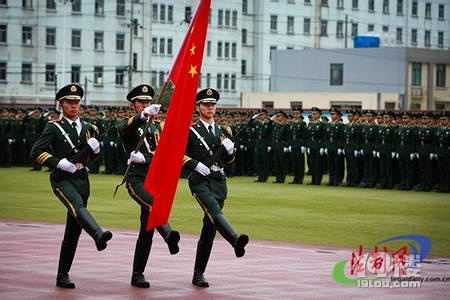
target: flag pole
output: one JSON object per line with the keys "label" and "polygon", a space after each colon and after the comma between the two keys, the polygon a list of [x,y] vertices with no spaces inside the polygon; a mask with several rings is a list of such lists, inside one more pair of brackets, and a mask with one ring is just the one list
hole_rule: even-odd
{"label": "flag pole", "polygon": [[[134,151],[137,152],[141,147],[144,141],[144,139],[148,130],[148,129],[154,118],[154,116],[149,116],[146,122],[145,129],[144,127],[143,132]],[[114,192],[113,197],[114,198],[119,188],[127,181],[128,175],[130,171],[133,164],[131,161],[128,165],[123,177],[122,182],[118,185],[116,187]],[[155,104],[159,104],[160,103],[170,81],[170,77],[168,77],[164,83],[160,93]]]}

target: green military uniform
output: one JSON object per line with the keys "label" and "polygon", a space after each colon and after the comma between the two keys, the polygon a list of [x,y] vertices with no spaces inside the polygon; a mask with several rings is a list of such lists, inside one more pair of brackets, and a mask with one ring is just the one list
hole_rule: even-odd
{"label": "green military uniform", "polygon": [[448,124],[448,120],[449,116],[448,113],[440,116],[441,122],[446,123],[440,125],[436,131],[436,141],[434,154],[433,158],[438,161],[439,180],[438,184],[440,192],[450,192],[450,132],[450,128]]}
{"label": "green military uniform", "polygon": [[[377,139],[378,126],[374,123],[367,123],[360,125],[362,126],[361,133],[361,148],[364,161],[364,166],[362,178],[362,186],[371,188],[374,187],[376,183],[376,176],[377,172],[375,163],[376,157],[377,148],[375,144]],[[373,116],[376,114],[370,110],[365,115]]]}
{"label": "green military uniform", "polygon": [[[420,183],[419,190],[426,191],[430,191],[432,188],[432,158],[431,154],[434,153],[436,140],[436,134],[435,136],[436,127],[429,125],[423,125],[418,127],[417,134],[417,155],[419,160],[420,170]],[[434,115],[431,113],[427,113],[422,116],[422,118],[427,119],[434,119]]]}
{"label": "green military uniform", "polygon": [[[339,185],[343,179],[344,162],[343,139],[343,124],[339,122],[331,121],[325,125],[324,133],[324,137],[327,157],[328,159],[329,181],[328,185],[335,186]],[[341,116],[341,112],[335,108],[330,109],[330,113],[335,114]]]}
{"label": "green military uniform", "polygon": [[116,118],[112,109],[108,109],[105,121],[104,122],[104,128],[111,128],[104,137],[103,142],[103,149],[102,149],[105,165],[105,170],[102,172],[105,174],[112,174],[116,172],[116,138],[118,135]]}
{"label": "green military uniform", "polygon": [[[212,155],[211,153],[224,150],[221,145],[223,139],[227,136],[231,136],[231,130],[214,124],[214,128],[210,123],[206,128],[201,120],[191,127],[183,165],[188,170],[194,173],[189,176],[189,186],[192,193],[204,211],[203,226],[197,248],[194,270],[193,284],[201,287],[205,287],[209,286],[203,275],[205,271],[210,254],[216,232],[216,229],[233,247],[237,257],[243,256],[245,252],[244,246],[248,243],[248,236],[244,235],[238,235],[225,217],[222,211],[227,195],[227,190],[226,179],[223,172],[223,166],[233,162],[235,158],[235,152],[229,154],[226,150],[218,161],[209,167],[211,174],[205,176],[197,174],[198,167],[204,165]],[[212,89],[206,89],[197,93],[196,104],[199,105],[206,103],[216,103],[219,98],[219,93]]]}
{"label": "green military uniform", "polygon": [[[80,121],[70,123],[69,119],[63,118],[61,120],[49,122],[43,132],[34,145],[31,152],[30,158],[40,164],[54,169],[50,178],[51,185],[54,193],[68,209],[65,233],[61,248],[57,280],[57,285],[66,288],[72,288],[76,286],[69,280],[68,273],[72,264],[81,230],[84,229],[95,241],[97,249],[100,251],[106,248],[106,243],[112,236],[111,232],[102,230],[86,208],[90,190],[88,174],[84,166],[89,158],[83,158],[81,162],[77,162],[77,168],[74,173],[58,170],[63,157],[69,161],[75,157],[76,153],[72,146],[84,143],[97,134],[97,129],[90,124]],[[56,95],[56,99],[60,101],[71,100],[80,100],[83,95],[83,89],[75,83],[62,88]],[[82,126],[80,133],[73,127]],[[79,152],[84,151],[78,146]],[[85,147],[90,147],[88,143]]]}
{"label": "green military uniform", "polygon": [[[404,190],[408,190],[412,189],[413,185],[413,164],[415,149],[416,139],[416,135],[415,128],[411,125],[407,124],[399,127],[398,136],[397,150],[399,162],[400,174],[400,189]],[[410,118],[411,116],[408,112],[404,112],[401,118]]]}
{"label": "green military uniform", "polygon": [[[129,194],[141,208],[139,237],[136,243],[133,266],[131,285],[144,288],[148,288],[150,285],[145,279],[143,274],[148,260],[152,244],[154,229],[147,231],[146,229],[151,210],[153,203],[153,196],[145,190],[144,184],[152,158],[158,144],[163,125],[159,123],[152,122],[145,134],[144,142],[139,150],[145,160],[139,163],[133,163],[131,168],[128,174],[126,183]],[[126,151],[128,156],[135,150],[141,136],[144,132],[147,117],[142,112],[130,118],[123,119],[118,128],[121,139]],[[171,254],[176,254],[179,250],[178,243],[180,239],[179,233],[171,228],[169,224],[165,224],[156,228],[168,246]],[[142,84],[131,90],[127,96],[127,100],[133,103],[135,101],[143,101],[150,102],[154,94],[153,88],[146,84]]]}
{"label": "green military uniform", "polygon": [[[379,187],[386,189],[391,189],[393,186],[393,162],[395,158],[396,154],[395,150],[396,144],[397,126],[392,123],[388,123],[378,127],[378,150],[380,162],[380,171],[379,175],[378,182]],[[389,112],[385,112],[383,116],[389,118],[393,117],[393,114]]]}
{"label": "green military uniform", "polygon": [[[360,146],[360,136],[359,123],[358,125],[354,119],[352,121],[345,125],[343,130],[344,144],[344,151],[346,163],[346,185],[353,187],[359,185],[358,178],[358,164],[357,160],[359,152]],[[347,111],[347,116],[355,116],[356,112],[352,110]]]}
{"label": "green military uniform", "polygon": [[[277,180],[273,183],[284,183],[286,175],[286,156],[289,150],[288,149],[288,127],[285,123],[281,122],[275,122],[272,127],[272,135],[271,135],[273,154],[273,164],[274,174]],[[281,116],[287,120],[287,114],[281,111],[277,113],[277,117]]]}
{"label": "green military uniform", "polygon": [[[310,121],[307,128],[308,130],[307,138],[308,142],[308,153],[310,157],[311,184],[316,185],[320,185],[322,180],[323,174],[322,156],[324,155],[323,148],[324,123],[320,122],[320,119],[315,121]],[[316,107],[313,107],[311,112],[321,114],[321,110]]]}
{"label": "green military uniform", "polygon": [[[256,170],[258,177],[256,181],[259,182],[266,182],[269,176],[270,168],[270,152],[272,148],[270,143],[270,139],[272,128],[272,122],[267,119],[263,121],[259,120],[251,124],[254,128],[256,138],[255,147],[255,154]],[[267,117],[267,111],[263,110],[260,114],[261,115],[265,114]]]}
{"label": "green military uniform", "polygon": [[[306,123],[301,119],[291,121],[289,128],[289,132],[290,136],[289,140],[291,152],[291,160],[292,172],[294,177],[291,183],[296,184],[302,184],[303,182],[305,170],[305,163],[306,141]],[[297,112],[301,114],[301,110]]]}

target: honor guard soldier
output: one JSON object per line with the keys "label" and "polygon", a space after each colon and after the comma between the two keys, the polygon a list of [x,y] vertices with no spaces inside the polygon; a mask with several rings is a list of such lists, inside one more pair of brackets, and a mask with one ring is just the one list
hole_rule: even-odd
{"label": "honor guard soldier", "polygon": [[[183,167],[193,173],[189,177],[189,186],[192,193],[204,211],[203,228],[198,242],[192,283],[199,287],[208,287],[209,284],[203,275],[205,271],[215,236],[216,230],[233,246],[236,256],[241,258],[245,253],[245,246],[249,240],[247,234],[238,235],[225,217],[222,211],[227,194],[226,178],[223,169],[224,165],[232,163],[235,157],[234,144],[227,136],[231,137],[231,129],[227,127],[218,125],[213,121],[216,110],[216,104],[220,96],[216,90],[209,88],[198,92],[196,99],[196,109],[200,115],[200,120],[191,127]],[[215,162],[209,164],[212,156],[217,153],[222,154]]]}
{"label": "honor guard soldier", "polygon": [[[107,241],[112,238],[112,233],[108,231],[103,231],[86,208],[90,190],[88,173],[85,167],[89,159],[98,155],[100,151],[100,144],[95,137],[98,132],[94,126],[79,119],[80,102],[84,93],[83,89],[78,84],[69,84],[58,91],[56,98],[63,112],[61,119],[49,122],[31,150],[31,159],[42,165],[48,166],[53,169],[50,179],[53,192],[68,209],[65,233],[61,248],[56,286],[64,288],[74,288],[75,284],[70,281],[68,274],[72,264],[80,234],[83,228],[94,240],[98,251],[104,250],[107,246]],[[79,161],[74,161],[77,153],[87,152],[83,150],[88,150],[88,157],[84,157]]]}
{"label": "honor guard soldier", "polygon": [[450,115],[449,112],[443,112],[439,117],[439,126],[436,131],[436,141],[435,150],[433,154],[433,159],[438,162],[439,179],[438,180],[439,192],[450,192],[450,132],[449,119]]}
{"label": "honor guard soldier", "polygon": [[272,128],[272,122],[268,116],[268,112],[264,109],[258,114],[253,116],[252,118],[256,118],[258,122],[255,122],[251,125],[254,127],[256,139],[255,148],[255,155],[256,169],[258,177],[255,182],[266,182],[269,176],[270,168],[270,152],[272,148],[270,144],[270,139]]}
{"label": "honor guard soldier", "polygon": [[329,186],[336,186],[342,183],[344,171],[344,147],[342,139],[343,135],[343,124],[339,121],[342,115],[340,111],[334,107],[329,110],[331,117],[331,122],[325,125],[325,147],[327,155],[327,161],[329,173]]}
{"label": "honor guard soldier", "polygon": [[403,112],[401,116],[403,125],[399,127],[398,136],[397,150],[399,163],[400,173],[400,190],[411,190],[413,187],[413,163],[415,156],[415,150],[417,137],[416,136],[416,131],[412,123],[412,115],[408,112]]}
{"label": "honor guard soldier", "polygon": [[310,159],[311,183],[309,184],[316,185],[320,185],[323,175],[322,156],[326,154],[322,145],[323,143],[324,125],[320,120],[321,113],[322,113],[320,109],[314,106],[311,110],[312,119],[309,123],[307,128],[308,136],[308,155],[310,155]]}
{"label": "honor guard soldier", "polygon": [[[163,125],[152,121],[147,132],[143,131],[149,118],[158,114],[160,108],[160,104],[155,104],[149,105],[154,95],[153,87],[143,84],[134,88],[128,93],[127,98],[135,112],[135,116],[129,118],[123,119],[119,126],[118,130],[127,154],[129,155],[128,164],[133,164],[128,175],[126,184],[129,194],[141,208],[139,237],[136,243],[133,266],[131,285],[142,288],[150,288],[150,283],[145,278],[143,274],[148,260],[152,244],[154,229],[147,231],[146,227],[153,203],[153,196],[144,189],[144,182],[147,175],[150,164],[157,146]],[[165,224],[156,228],[167,244],[171,254],[175,254],[179,252],[178,243],[180,239],[179,233],[171,228],[169,224]],[[141,135],[145,135],[144,142],[139,150],[135,151],[137,145]]]}
{"label": "honor guard soldier", "polygon": [[274,174],[277,179],[272,183],[284,183],[286,175],[286,157],[290,150],[288,146],[288,128],[286,124],[287,115],[284,111],[280,111],[276,113],[271,136],[272,137],[273,157]]}
{"label": "honor guard soldier", "polygon": [[364,187],[373,188],[376,183],[376,175],[377,173],[375,169],[376,166],[375,161],[377,157],[377,148],[375,144],[377,137],[378,129],[375,120],[376,113],[372,110],[368,110],[365,114],[366,118],[366,123],[362,125],[361,136],[361,150],[360,152],[363,157],[364,161],[364,165],[362,181],[361,186]]}
{"label": "honor guard soldier", "polygon": [[395,146],[396,145],[397,127],[394,123],[394,113],[387,111],[382,114],[383,120],[380,125],[378,131],[378,150],[377,154],[379,155],[380,163],[380,170],[377,187],[385,189],[391,189],[393,186],[393,164],[396,157]]}
{"label": "honor guard soldier", "polygon": [[293,184],[302,184],[303,182],[305,170],[306,134],[306,124],[303,120],[302,114],[302,110],[298,109],[293,111],[293,118],[290,124],[289,132],[290,136],[291,161],[292,171],[294,177],[292,182],[289,183]]}

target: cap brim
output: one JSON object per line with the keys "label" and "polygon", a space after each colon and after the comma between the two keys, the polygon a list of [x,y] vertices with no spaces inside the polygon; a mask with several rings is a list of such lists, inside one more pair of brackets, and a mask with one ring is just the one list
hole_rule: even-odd
{"label": "cap brim", "polygon": [[144,100],[151,101],[153,98],[150,96],[145,96],[139,95],[141,96],[136,96],[130,99],[130,101],[139,100]]}

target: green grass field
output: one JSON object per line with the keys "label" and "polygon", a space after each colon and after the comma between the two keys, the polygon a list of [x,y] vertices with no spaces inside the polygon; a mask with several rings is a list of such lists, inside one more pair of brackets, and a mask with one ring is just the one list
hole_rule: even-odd
{"label": "green grass field", "polygon": [[[253,182],[254,178],[246,177],[228,179],[229,194],[224,211],[238,232],[247,233],[251,239],[284,241],[289,242],[346,247],[356,250],[360,244],[367,248],[372,248],[376,242],[394,235],[415,233],[427,235],[433,241],[432,254],[450,256],[450,195],[441,193],[337,187],[279,184]],[[0,218],[64,223],[66,210],[53,194],[49,185],[48,172],[32,172],[25,168],[1,168],[0,173]],[[112,196],[115,186],[121,181],[121,177],[110,175],[91,175],[91,195],[88,207],[101,225],[106,227],[138,228],[139,207],[127,194],[126,190],[123,186],[114,200]],[[201,226],[202,212],[196,201],[191,196],[185,179],[180,180],[171,218],[171,225],[182,233],[199,234]]]}

